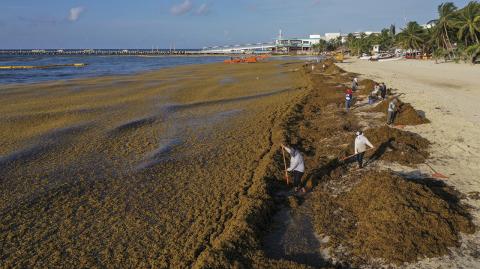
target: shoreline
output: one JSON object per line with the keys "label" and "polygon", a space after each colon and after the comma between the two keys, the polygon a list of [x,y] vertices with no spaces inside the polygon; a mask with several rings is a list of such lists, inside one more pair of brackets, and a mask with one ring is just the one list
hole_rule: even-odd
{"label": "shoreline", "polygon": [[[90,79],[99,79],[103,78],[108,79],[113,79],[131,76],[138,76],[147,75],[164,70],[180,67],[189,66],[195,67],[196,66],[202,66],[216,64],[224,64],[222,60],[217,62],[201,63],[187,63],[162,67],[157,67],[156,69],[136,71],[128,74],[102,74],[94,75],[94,74],[65,79],[52,77],[51,79],[38,81],[24,82],[0,83],[0,89],[8,87],[18,87],[23,85],[44,84],[50,83],[54,84],[59,83],[75,83]],[[281,55],[277,56],[272,56],[270,60],[263,61],[256,64],[272,61],[295,61],[302,62],[301,58],[308,57],[319,57],[317,56],[296,56]],[[93,57],[118,57],[122,56],[127,57],[152,58],[183,58],[182,55],[166,56],[154,56],[150,57],[136,56],[114,55],[116,56],[90,56]],[[214,58],[226,58],[230,56],[226,55],[207,55],[205,56],[195,55],[193,56],[186,56],[184,57],[201,58],[209,57]],[[41,69],[34,68],[32,69],[0,69],[0,73],[3,72],[22,71],[29,70],[27,71],[43,70]],[[88,66],[80,68],[89,68]],[[245,55],[237,55],[241,57]],[[76,55],[71,57],[77,57]],[[95,64],[91,65],[95,67]]]}
{"label": "shoreline", "polygon": [[[339,163],[339,157],[350,154],[353,133],[360,128],[365,128],[374,143],[384,143],[391,133],[384,134],[383,120],[365,105],[365,96],[372,82],[362,78],[356,107],[350,115],[343,112],[343,90],[354,76],[330,64],[326,71],[321,71],[321,62],[312,72],[310,66],[300,62],[285,61],[247,65],[210,64],[207,69],[200,66],[180,66],[137,75],[93,79],[19,86],[17,90],[3,91],[9,99],[18,95],[18,104],[4,107],[1,120],[15,125],[3,127],[14,130],[40,121],[50,129],[36,131],[32,137],[40,137],[45,145],[18,152],[30,138],[22,132],[9,138],[22,143],[3,146],[1,155],[17,152],[15,156],[0,160],[5,178],[17,188],[4,183],[4,190],[27,190],[39,184],[47,184],[29,206],[20,195],[18,202],[1,210],[5,228],[16,221],[9,211],[42,224],[54,215],[64,226],[54,236],[76,231],[63,230],[73,224],[89,227],[77,245],[60,236],[53,240],[77,250],[62,259],[51,259],[49,265],[63,260],[71,265],[94,265],[85,249],[93,248],[97,251],[128,243],[142,250],[133,254],[113,252],[121,256],[105,258],[96,265],[125,265],[191,268],[224,268],[244,265],[256,268],[307,268],[322,265],[332,267],[359,263],[358,259],[332,253],[334,258],[328,256],[326,249],[335,246],[320,233],[322,224],[316,217],[330,211],[329,203],[343,202],[328,195],[338,192],[340,198],[351,193],[343,187],[355,189],[362,177],[367,184],[383,164],[422,165],[426,158],[422,150],[406,151],[416,158],[413,162],[385,152],[363,172],[352,169],[352,165]],[[306,154],[307,173],[303,179],[311,192],[305,196],[294,196],[284,182],[279,143],[298,144]],[[58,177],[53,173],[20,188],[29,178],[30,169],[43,167],[43,158],[80,171],[66,170],[64,177]],[[150,243],[137,245],[137,239],[110,239],[105,246],[83,240],[85,236],[117,238],[124,233],[123,227]],[[409,132],[393,129],[402,148],[404,139],[424,140]],[[432,205],[445,202],[427,190],[426,209],[437,210]],[[425,185],[398,178],[391,179],[410,190]],[[86,177],[78,182],[72,181],[65,187],[55,185],[53,179],[65,181],[72,175]],[[40,255],[53,255],[56,246],[46,241],[46,249],[40,249]],[[8,264],[28,264],[28,259],[9,259]],[[166,237],[173,235],[176,239],[169,252]],[[16,235],[14,230],[6,229],[5,242]],[[16,162],[27,162],[26,169],[14,170]],[[35,213],[45,208],[47,203],[51,209],[42,217]],[[101,170],[95,168],[94,163],[103,164],[103,158],[110,160]],[[118,229],[113,233],[101,223],[111,223]],[[81,158],[70,160],[70,147]],[[52,159],[46,148],[65,160]],[[462,217],[452,211],[453,224]],[[101,153],[101,157],[90,156],[89,151]],[[70,212],[64,217],[57,217],[58,212]],[[27,234],[43,231],[38,226]],[[414,131],[427,125],[405,128]],[[400,267],[417,266],[421,263],[410,263]],[[152,243],[147,235],[158,236]],[[449,240],[445,245],[456,244],[457,240]],[[105,208],[115,213],[104,215]],[[440,259],[435,265],[448,264]],[[53,107],[45,106],[44,97]],[[266,248],[271,248],[278,253],[269,253]],[[111,167],[118,171],[110,175]],[[416,197],[408,192],[401,195]],[[65,148],[63,140],[70,144]],[[62,204],[61,199],[70,201]]]}

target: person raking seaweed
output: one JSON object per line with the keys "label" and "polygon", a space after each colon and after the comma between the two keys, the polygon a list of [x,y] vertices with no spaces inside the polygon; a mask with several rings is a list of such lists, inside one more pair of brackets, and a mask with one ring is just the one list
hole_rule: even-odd
{"label": "person raking seaweed", "polygon": [[352,103],[353,97],[353,93],[352,89],[347,89],[345,93],[345,108],[347,113],[350,109]]}
{"label": "person raking seaweed", "polygon": [[355,77],[352,82],[352,87],[351,87],[353,91],[356,91],[358,88],[358,78]]}
{"label": "person raking seaweed", "polygon": [[387,111],[387,125],[393,125],[397,113],[398,107],[398,100],[395,98],[389,103]]}
{"label": "person raking seaweed", "polygon": [[305,171],[304,159],[301,153],[296,147],[292,146],[293,147],[288,147],[281,143],[281,147],[290,154],[290,164],[288,168],[285,170],[291,173],[293,177],[293,184],[295,188],[295,191],[299,191],[305,192],[305,188],[300,188],[302,178]]}
{"label": "person raking seaweed", "polygon": [[375,83],[374,90],[369,94],[368,98],[368,102],[370,105],[374,103],[377,99],[380,91],[380,85],[377,83]]}
{"label": "person raking seaweed", "polygon": [[358,131],[356,132],[355,145],[355,153],[356,159],[358,163],[358,168],[363,168],[363,159],[364,155],[367,150],[367,146],[369,146],[372,150],[374,147],[371,143],[364,135],[362,131]]}
{"label": "person raking seaweed", "polygon": [[380,85],[380,91],[381,97],[384,101],[386,99],[387,89],[387,87],[383,81]]}

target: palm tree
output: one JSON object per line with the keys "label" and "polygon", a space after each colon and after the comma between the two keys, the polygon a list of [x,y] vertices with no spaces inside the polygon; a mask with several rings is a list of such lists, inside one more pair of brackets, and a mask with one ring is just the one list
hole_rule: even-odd
{"label": "palm tree", "polygon": [[327,41],[326,41],[322,39],[320,39],[318,43],[313,45],[313,47],[312,48],[319,54],[325,51],[326,51],[327,47]]}
{"label": "palm tree", "polygon": [[401,31],[397,36],[397,41],[400,46],[405,49],[417,50],[424,49],[425,40],[426,36],[424,29],[416,22],[409,22],[406,28]]}
{"label": "palm tree", "polygon": [[391,35],[392,31],[390,29],[384,28],[386,29],[382,29],[381,33],[374,41],[379,43],[381,50],[386,51],[391,49],[393,45],[394,39],[393,41],[393,36]]}
{"label": "palm tree", "polygon": [[480,55],[480,44],[475,44],[477,45],[473,45],[466,48],[465,53],[469,60],[471,64],[475,64]]}
{"label": "palm tree", "polygon": [[463,40],[466,46],[472,43],[480,44],[480,41],[478,35],[480,31],[480,4],[476,1],[471,1],[468,5],[458,12],[458,16],[455,20],[454,25],[458,30],[457,35],[459,40]]}
{"label": "palm tree", "polygon": [[435,25],[433,33],[434,37],[437,39],[437,43],[444,44],[441,46],[445,48],[450,52],[453,48],[450,38],[449,32],[454,24],[454,20],[456,15],[457,8],[452,2],[448,2],[442,4],[438,6],[438,10],[439,18],[433,21]]}

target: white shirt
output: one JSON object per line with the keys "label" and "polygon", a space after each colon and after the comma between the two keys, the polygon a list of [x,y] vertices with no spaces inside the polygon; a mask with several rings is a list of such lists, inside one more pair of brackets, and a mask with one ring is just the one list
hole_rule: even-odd
{"label": "white shirt", "polygon": [[396,109],[396,105],[393,101],[389,103],[388,110],[390,112],[394,112]]}
{"label": "white shirt", "polygon": [[304,173],[305,169],[304,166],[304,162],[303,157],[299,151],[297,149],[294,153],[293,150],[287,147],[285,147],[285,149],[291,156],[290,163],[290,167],[286,170],[289,171],[293,171],[293,170]]}
{"label": "white shirt", "polygon": [[373,148],[373,146],[367,138],[362,134],[362,135],[357,136],[355,140],[355,154],[361,153],[366,151],[366,147],[367,145],[372,148]]}

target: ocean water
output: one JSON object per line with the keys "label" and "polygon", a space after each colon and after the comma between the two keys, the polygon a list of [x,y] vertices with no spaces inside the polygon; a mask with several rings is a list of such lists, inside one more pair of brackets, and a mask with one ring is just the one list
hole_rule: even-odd
{"label": "ocean water", "polygon": [[18,56],[0,55],[0,66],[21,65],[41,66],[63,64],[84,63],[88,65],[84,67],[63,67],[43,69],[7,70],[0,69],[0,85],[19,83],[32,83],[46,81],[61,80],[90,77],[114,75],[126,75],[169,67],[192,64],[200,64],[221,62],[228,57],[210,56],[164,56],[152,57],[130,56],[61,56]]}

